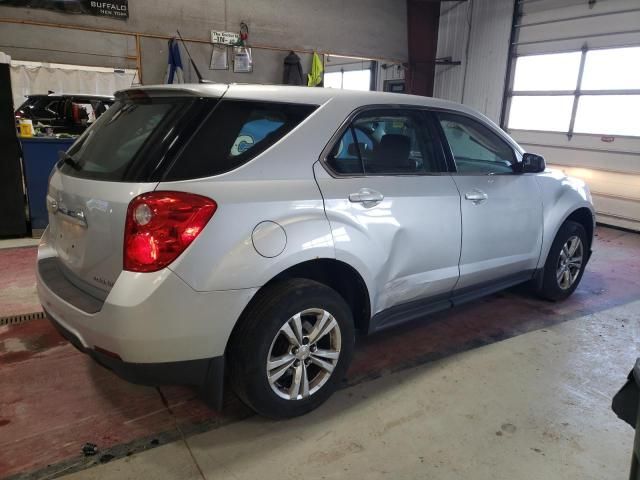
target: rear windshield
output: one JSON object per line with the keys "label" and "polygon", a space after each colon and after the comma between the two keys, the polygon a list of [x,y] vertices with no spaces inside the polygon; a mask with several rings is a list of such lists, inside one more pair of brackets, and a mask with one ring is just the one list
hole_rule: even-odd
{"label": "rear windshield", "polygon": [[15,110],[18,111],[23,110],[29,107],[34,104],[42,98],[43,97],[29,96],[31,97],[27,97],[27,99]]}
{"label": "rear windshield", "polygon": [[15,112],[29,118],[54,118],[57,116],[60,104],[63,101],[59,98],[45,96],[32,96],[27,99]]}
{"label": "rear windshield", "polygon": [[147,97],[139,99],[119,99],[95,121],[92,127],[86,130],[71,147],[60,167],[64,174],[86,178],[113,181],[121,181],[128,178],[128,172],[133,166],[137,158],[141,156],[168,131],[181,111],[185,110],[188,100],[167,98],[151,99]]}
{"label": "rear windshield", "polygon": [[251,160],[281,139],[313,112],[318,106],[311,105],[233,100],[221,100],[205,120],[167,174],[165,180],[179,180],[212,176],[230,171]]}

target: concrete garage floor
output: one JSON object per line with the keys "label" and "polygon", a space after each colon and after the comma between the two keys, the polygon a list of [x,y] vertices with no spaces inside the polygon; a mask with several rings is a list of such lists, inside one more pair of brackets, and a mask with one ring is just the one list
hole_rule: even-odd
{"label": "concrete garage floor", "polygon": [[634,430],[617,420],[610,410],[611,395],[620,387],[640,345],[640,301],[533,332],[342,390],[319,410],[307,416],[284,422],[273,422],[256,417],[64,478],[69,479],[127,479],[148,478],[221,479],[380,478],[407,479],[623,479],[627,475]]}
{"label": "concrete garage floor", "polygon": [[[222,415],[207,409],[188,388],[168,387],[154,389],[129,385],[96,365],[62,341],[46,322],[38,320],[0,328],[0,478],[54,478],[77,470],[67,478],[338,478],[343,477],[364,478],[585,479],[626,478],[634,432],[610,411],[611,397],[623,383],[640,349],[640,235],[600,227],[594,255],[580,287],[569,301],[556,304],[540,301],[518,288],[360,341],[345,387],[313,414],[284,423],[252,417],[229,392]],[[99,456],[85,458],[79,453],[86,440],[99,444]]]}

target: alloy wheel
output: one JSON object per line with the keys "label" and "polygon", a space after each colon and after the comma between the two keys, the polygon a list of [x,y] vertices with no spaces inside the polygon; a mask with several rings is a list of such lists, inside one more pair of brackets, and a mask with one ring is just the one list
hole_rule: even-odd
{"label": "alloy wheel", "polygon": [[567,240],[561,249],[557,264],[556,277],[559,287],[564,290],[568,289],[574,284],[580,273],[582,266],[584,253],[583,244],[580,238],[574,235]]}
{"label": "alloy wheel", "polygon": [[341,332],[337,321],[330,313],[323,309],[311,308],[295,314],[284,323],[277,333],[271,344],[267,358],[266,373],[269,384],[274,392],[280,397],[287,400],[299,400],[307,398],[320,390],[329,379],[339,360],[341,345]]}

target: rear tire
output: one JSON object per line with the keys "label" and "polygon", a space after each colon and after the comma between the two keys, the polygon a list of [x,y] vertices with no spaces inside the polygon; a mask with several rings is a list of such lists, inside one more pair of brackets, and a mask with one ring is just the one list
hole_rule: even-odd
{"label": "rear tire", "polygon": [[574,221],[567,221],[561,226],[551,247],[545,263],[542,285],[539,293],[541,297],[553,301],[564,300],[574,292],[581,280],[588,258],[589,244],[584,226]]}
{"label": "rear tire", "polygon": [[346,372],[352,357],[354,341],[354,324],[350,308],[342,297],[332,289],[321,283],[305,279],[291,279],[267,287],[246,311],[231,339],[228,353],[229,365],[229,379],[233,389],[246,404],[261,415],[273,418],[289,418],[304,414],[318,407],[337,389]]}

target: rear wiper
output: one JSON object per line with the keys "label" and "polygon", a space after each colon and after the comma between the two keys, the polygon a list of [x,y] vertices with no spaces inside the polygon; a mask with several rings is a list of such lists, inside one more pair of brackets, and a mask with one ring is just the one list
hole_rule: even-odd
{"label": "rear wiper", "polygon": [[80,164],[73,158],[73,156],[68,153],[64,151],[59,151],[59,159],[63,161],[64,163],[69,165],[75,170],[80,170],[81,168]]}

